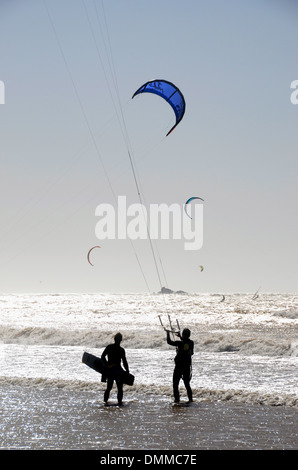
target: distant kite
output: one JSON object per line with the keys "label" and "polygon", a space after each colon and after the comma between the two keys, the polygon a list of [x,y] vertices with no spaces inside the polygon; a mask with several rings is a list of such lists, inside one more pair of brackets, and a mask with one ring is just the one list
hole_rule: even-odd
{"label": "distant kite", "polygon": [[180,90],[172,83],[165,80],[158,79],[149,81],[144,84],[133,94],[132,98],[139,94],[146,92],[152,93],[157,95],[161,97],[167,101],[172,108],[175,114],[176,118],[176,123],[170,130],[167,134],[167,136],[170,134],[182,119],[184,115],[186,106],[184,97]]}
{"label": "distant kite", "polygon": [[95,246],[93,247],[89,250],[87,255],[87,259],[90,265],[94,266],[91,262],[89,257],[91,252],[94,248],[102,248],[99,246]]}
{"label": "distant kite", "polygon": [[259,296],[258,293],[261,288],[261,286],[260,286],[253,296],[252,299],[252,300],[256,300]]}
{"label": "distant kite", "polygon": [[201,273],[204,269],[205,268],[201,265],[199,266],[201,270]]}
{"label": "distant kite", "polygon": [[202,198],[198,197],[192,197],[188,199],[185,204],[185,211],[188,217],[192,218],[188,213],[186,209],[188,207],[186,207],[188,203],[195,199],[198,199],[204,201]]}

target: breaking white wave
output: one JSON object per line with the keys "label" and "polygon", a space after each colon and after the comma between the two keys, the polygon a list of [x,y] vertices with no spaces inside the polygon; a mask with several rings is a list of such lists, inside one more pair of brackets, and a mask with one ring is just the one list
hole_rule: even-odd
{"label": "breaking white wave", "polygon": [[[297,356],[298,352],[298,341],[291,337],[281,337],[272,335],[260,334],[253,332],[239,330],[227,331],[213,331],[201,333],[200,331],[192,330],[192,338],[195,342],[197,352],[204,351],[217,353],[228,352],[237,352],[243,355],[288,356]],[[0,336],[2,344],[45,345],[76,346],[83,346],[91,348],[99,348],[106,344],[113,342],[113,336],[117,330],[111,328],[103,330],[89,329],[81,329],[77,330],[67,329],[60,329],[41,327],[26,327],[20,328],[8,327],[2,326]],[[164,332],[162,330],[152,329],[149,328],[140,330],[130,329],[122,329],[125,347],[135,349],[145,348],[152,349],[167,349]]]}
{"label": "breaking white wave", "polygon": [[[286,406],[298,409],[298,398],[290,394],[274,393],[266,393],[258,391],[246,391],[229,388],[225,389],[193,388],[193,399],[196,401],[229,401],[253,405],[282,406]],[[105,386],[99,382],[97,383],[87,381],[40,378],[12,377],[0,377],[0,386],[11,385],[22,387],[39,388],[60,388],[71,391],[89,391],[96,392],[103,396]],[[124,386],[124,390],[125,396],[132,396],[137,398],[139,394],[169,398],[172,394],[172,385],[136,384],[132,387]]]}

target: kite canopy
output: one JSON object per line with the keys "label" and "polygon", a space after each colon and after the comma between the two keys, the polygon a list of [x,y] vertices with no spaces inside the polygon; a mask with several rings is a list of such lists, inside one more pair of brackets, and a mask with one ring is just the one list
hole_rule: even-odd
{"label": "kite canopy", "polygon": [[191,201],[195,199],[198,199],[203,201],[204,203],[204,200],[202,198],[198,197],[192,197],[188,199],[185,203],[185,211],[188,216],[188,217],[192,218],[188,213],[186,209],[187,204]]}
{"label": "kite canopy", "polygon": [[183,96],[179,89],[172,83],[168,81],[159,79],[149,81],[140,87],[134,94],[132,98],[141,93],[147,92],[155,94],[161,97],[167,101],[170,105],[174,111],[176,118],[176,122],[174,126],[170,130],[167,134],[168,136],[183,118],[185,111],[185,101]]}
{"label": "kite canopy", "polygon": [[90,255],[91,251],[95,248],[100,248],[100,246],[95,246],[93,247],[89,250],[87,255],[87,259],[90,265],[94,266],[91,262],[89,256],[90,258]]}

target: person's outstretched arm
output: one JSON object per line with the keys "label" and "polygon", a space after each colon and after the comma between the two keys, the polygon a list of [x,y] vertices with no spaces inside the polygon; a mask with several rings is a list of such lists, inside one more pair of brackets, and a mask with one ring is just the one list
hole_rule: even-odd
{"label": "person's outstretched arm", "polygon": [[180,342],[181,341],[172,341],[170,338],[170,333],[171,332],[167,331],[167,342],[169,345],[176,346],[176,347],[179,346]]}

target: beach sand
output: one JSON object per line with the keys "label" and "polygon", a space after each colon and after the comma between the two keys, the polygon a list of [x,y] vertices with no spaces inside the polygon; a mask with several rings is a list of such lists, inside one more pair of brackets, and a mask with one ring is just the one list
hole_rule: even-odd
{"label": "beach sand", "polygon": [[[171,397],[157,396],[144,393],[140,394],[132,390],[125,391],[123,407],[103,405],[103,391],[77,390],[54,387],[25,387],[14,384],[5,384],[0,387],[1,420],[0,437],[0,449],[21,450],[190,450],[258,450],[277,449],[292,450],[298,448],[298,410],[284,406],[252,405],[227,401],[196,401],[189,407],[180,407],[171,405]],[[116,400],[115,387],[111,394],[111,401]]]}

